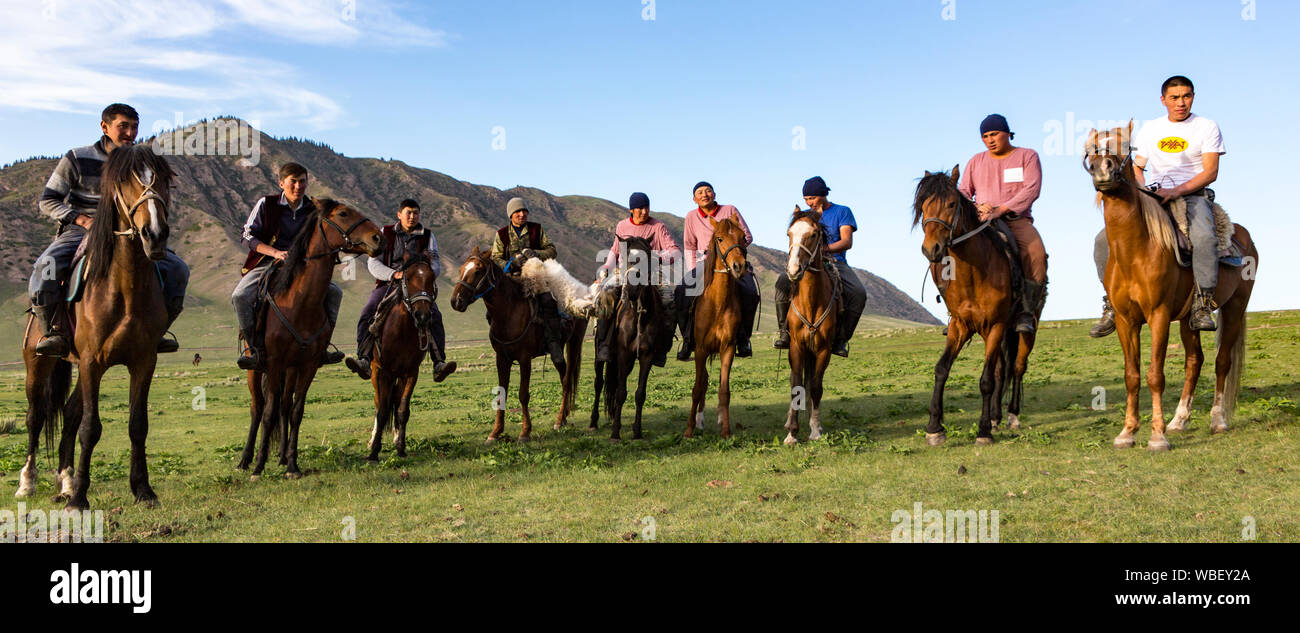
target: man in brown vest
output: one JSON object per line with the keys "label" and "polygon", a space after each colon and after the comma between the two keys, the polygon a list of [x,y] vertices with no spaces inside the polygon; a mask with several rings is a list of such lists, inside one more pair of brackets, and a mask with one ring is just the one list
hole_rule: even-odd
{"label": "man in brown vest", "polygon": [[[279,171],[281,193],[261,197],[255,204],[243,229],[242,241],[250,249],[242,270],[243,276],[232,294],[231,299],[246,347],[236,364],[243,370],[260,370],[265,368],[264,354],[261,350],[261,341],[255,334],[259,305],[258,290],[273,261],[282,260],[287,256],[287,250],[306,221],[316,209],[311,199],[306,196],[308,173],[303,166],[291,162],[283,165]],[[324,306],[331,324],[336,323],[342,296],[341,288],[331,282],[327,291]],[[327,349],[321,354],[321,365],[343,361],[343,353]]]}
{"label": "man in brown vest", "polygon": [[[368,258],[368,271],[376,278],[376,286],[362,310],[357,327],[358,354],[345,360],[347,367],[364,379],[369,380],[371,376],[370,362],[373,356],[374,340],[370,333],[370,326],[382,300],[389,292],[394,282],[399,282],[403,277],[402,266],[405,258],[427,256],[435,278],[441,273],[438,245],[433,233],[419,223],[421,211],[418,201],[409,198],[402,201],[397,216],[399,222],[382,227],[386,246],[383,256]],[[441,314],[435,302],[430,301],[431,316],[430,329],[434,344],[434,380],[439,383],[456,370],[456,362],[445,362],[445,331]]]}
{"label": "man in brown vest", "polygon": [[[529,211],[525,200],[517,197],[508,201],[507,210],[511,222],[497,231],[490,255],[491,259],[508,274],[519,275],[525,261],[534,257],[544,260],[556,259],[557,253],[556,248],[546,235],[540,224],[527,221]],[[565,367],[562,325],[557,304],[549,292],[537,296],[549,353],[557,367]]]}

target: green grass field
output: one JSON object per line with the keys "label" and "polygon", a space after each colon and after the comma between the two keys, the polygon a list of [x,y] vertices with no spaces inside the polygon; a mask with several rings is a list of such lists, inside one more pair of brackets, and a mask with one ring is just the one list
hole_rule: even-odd
{"label": "green grass field", "polygon": [[[371,388],[340,365],[323,369],[309,395],[300,448],[304,479],[287,481],[273,459],[259,482],[234,468],[248,424],[248,391],[232,350],[207,350],[197,369],[186,349],[161,361],[152,387],[149,450],[151,479],[162,505],[152,509],[134,505],[128,486],[125,369],[109,371],[101,404],[105,433],[96,451],[90,495],[92,508],[107,511],[107,541],[340,541],[351,526],[360,541],[640,541],[651,516],[658,541],[888,541],[895,510],[999,510],[1001,541],[1241,541],[1246,517],[1253,519],[1258,541],[1300,541],[1300,377],[1300,312],[1252,313],[1240,407],[1228,435],[1210,436],[1207,419],[1214,375],[1208,359],[1188,433],[1169,436],[1175,450],[1157,455],[1142,449],[1150,431],[1144,420],[1137,448],[1117,451],[1110,444],[1123,418],[1122,359],[1116,339],[1090,340],[1084,321],[1044,323],[1026,380],[1024,427],[1019,435],[1002,431],[991,448],[972,445],[979,406],[977,356],[969,348],[956,365],[948,389],[948,444],[928,449],[922,434],[941,339],[936,328],[862,328],[854,342],[852,359],[834,358],[826,380],[823,441],[781,446],[788,395],[788,364],[761,339],[756,357],[735,363],[732,416],[745,427],[731,440],[718,439],[711,398],[703,439],[683,440],[693,364],[673,362],[651,374],[644,441],[610,444],[607,419],[595,435],[585,432],[592,399],[591,347],[586,350],[577,410],[568,429],[551,430],[560,393],[554,370],[533,377],[534,443],[482,444],[491,424],[492,359],[484,346],[451,349],[462,370],[439,386],[425,372],[414,400],[406,460],[393,457],[389,435],[381,463],[363,460],[373,412]],[[0,367],[0,480],[10,509],[26,441],[22,365]],[[40,486],[27,507],[56,510],[51,463],[43,457]],[[1166,416],[1175,408],[1184,354],[1174,345],[1167,366]],[[512,384],[506,435],[518,435],[519,415]],[[1106,389],[1107,409],[1092,410],[1095,386]],[[193,410],[196,387],[202,387],[206,409]]]}

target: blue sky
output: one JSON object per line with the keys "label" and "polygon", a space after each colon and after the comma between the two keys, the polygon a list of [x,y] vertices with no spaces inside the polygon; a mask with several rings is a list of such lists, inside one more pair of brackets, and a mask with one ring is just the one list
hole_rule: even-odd
{"label": "blue sky", "polygon": [[[908,213],[915,181],[927,169],[949,169],[980,150],[978,123],[990,111],[1007,115],[1019,145],[1040,151],[1046,180],[1034,214],[1050,255],[1047,319],[1096,316],[1101,292],[1091,260],[1092,238],[1103,224],[1075,149],[1055,149],[1086,134],[1086,122],[1160,117],[1159,83],[1170,74],[1188,74],[1197,84],[1196,112],[1219,122],[1227,148],[1215,190],[1234,219],[1251,229],[1262,255],[1252,309],[1300,308],[1300,254],[1285,239],[1300,228],[1290,201],[1271,202],[1293,177],[1285,161],[1300,134],[1294,114],[1300,4],[1281,0],[1111,1],[922,0],[885,2],[653,1],[653,21],[643,0],[438,3],[324,0],[147,3],[44,0],[13,4],[0,31],[0,162],[62,152],[95,139],[98,110],[111,101],[125,100],[140,109],[143,124],[227,113],[255,120],[271,135],[314,138],[350,156],[384,156],[494,187],[533,186],[558,194],[588,194],[624,203],[633,190],[648,192],[654,210],[682,214],[693,207],[689,189],[699,179],[714,183],[720,202],[738,205],[763,245],[785,248],[784,226],[805,178],[821,174],[832,188],[831,200],[853,207],[860,227],[849,261],[888,279],[916,299],[925,265]],[[943,316],[930,288],[925,307]],[[806,148],[794,149],[798,127]]]}

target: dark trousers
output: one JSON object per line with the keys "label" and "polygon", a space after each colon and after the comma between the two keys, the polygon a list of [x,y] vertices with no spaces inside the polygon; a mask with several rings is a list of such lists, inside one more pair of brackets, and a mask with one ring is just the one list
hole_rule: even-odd
{"label": "dark trousers", "polygon": [[[744,339],[748,339],[752,334],[756,312],[761,300],[752,268],[737,281],[740,296],[741,310],[741,334]],[[677,286],[674,291],[674,305],[678,306],[678,310],[685,310],[692,305],[698,295],[698,292],[690,292],[688,287],[695,282],[689,279],[685,282]],[[683,331],[683,336],[687,336],[687,332]]]}
{"label": "dark trousers", "polygon": [[[370,337],[369,326],[374,317],[380,303],[389,290],[389,285],[382,285],[377,287],[372,291],[363,308],[358,322],[356,335],[358,348],[358,356],[370,359],[373,353],[372,347],[368,345]],[[445,357],[445,329],[440,311],[435,303],[430,303],[431,314],[430,333],[440,353]],[[403,309],[398,306],[390,309]]]}

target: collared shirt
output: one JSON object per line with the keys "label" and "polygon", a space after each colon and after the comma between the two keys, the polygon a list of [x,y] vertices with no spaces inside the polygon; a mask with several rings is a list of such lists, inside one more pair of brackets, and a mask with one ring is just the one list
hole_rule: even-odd
{"label": "collared shirt", "polygon": [[713,226],[709,219],[720,221],[729,218],[734,217],[741,227],[745,235],[745,246],[749,246],[753,240],[751,231],[735,206],[731,205],[718,205],[713,214],[707,214],[700,208],[687,212],[685,221],[683,238],[686,264],[686,270],[692,270],[701,262],[707,259],[707,249],[713,234]]}
{"label": "collared shirt", "polygon": [[650,217],[645,223],[637,225],[629,218],[625,218],[616,225],[615,232],[615,237],[601,270],[612,271],[621,264],[621,253],[620,242],[628,238],[635,237],[647,239],[650,243],[651,249],[658,253],[661,264],[667,264],[677,260],[680,255],[680,250],[663,222]]}
{"label": "collared shirt", "polygon": [[265,243],[264,238],[271,239],[271,247],[286,251],[305,222],[307,216],[315,207],[309,204],[307,195],[301,196],[295,206],[290,207],[286,196],[282,193],[279,197],[279,204],[290,212],[280,214],[279,227],[264,227],[266,197],[258,198],[243,228],[242,241],[250,251],[255,251],[257,245]]}
{"label": "collared shirt", "polygon": [[38,207],[44,214],[63,224],[73,222],[78,214],[93,217],[100,198],[100,182],[102,169],[108,155],[107,148],[110,141],[107,136],[102,136],[99,141],[91,145],[70,150],[61,158],[47,182],[39,200]]}
{"label": "collared shirt", "polygon": [[[427,234],[429,240],[428,249],[424,252],[430,256],[432,270],[435,278],[441,274],[441,263],[439,257],[439,249],[435,238],[431,231],[418,224],[409,232],[404,230],[399,222],[394,226],[395,240],[392,246],[392,260],[400,262],[408,252],[418,249],[419,239]],[[370,257],[367,264],[368,271],[379,281],[390,281],[397,270],[385,264],[381,257]]]}

